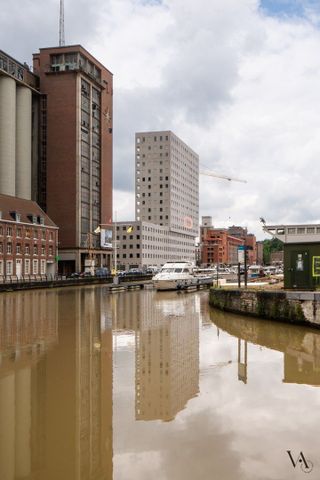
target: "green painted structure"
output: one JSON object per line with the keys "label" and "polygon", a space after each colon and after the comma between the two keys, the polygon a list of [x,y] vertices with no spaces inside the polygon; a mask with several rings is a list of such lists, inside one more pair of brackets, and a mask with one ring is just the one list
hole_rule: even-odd
{"label": "green painted structure", "polygon": [[320,243],[299,243],[295,244],[289,243],[291,244],[284,244],[284,288],[287,289],[313,290],[320,289]]}
{"label": "green painted structure", "polygon": [[281,225],[268,225],[264,224],[263,230],[284,243],[284,289],[310,290],[315,290],[320,289],[320,224]]}

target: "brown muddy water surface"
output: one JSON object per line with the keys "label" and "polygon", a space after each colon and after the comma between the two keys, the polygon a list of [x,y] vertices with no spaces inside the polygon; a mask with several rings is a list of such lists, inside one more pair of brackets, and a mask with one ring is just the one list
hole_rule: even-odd
{"label": "brown muddy water surface", "polygon": [[320,479],[320,331],[237,316],[209,309],[207,292],[188,293],[141,291],[111,294],[102,286],[0,294],[0,480],[263,480]]}

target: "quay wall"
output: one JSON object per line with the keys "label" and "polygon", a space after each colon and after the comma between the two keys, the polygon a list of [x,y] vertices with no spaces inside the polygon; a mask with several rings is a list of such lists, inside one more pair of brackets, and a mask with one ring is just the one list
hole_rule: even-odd
{"label": "quay wall", "polygon": [[109,288],[117,287],[122,285],[129,286],[139,285],[142,286],[151,282],[152,275],[146,275],[132,276],[128,277],[118,278],[116,282],[112,276],[102,277],[98,277],[68,278],[52,279],[50,280],[45,278],[43,279],[23,281],[24,280],[14,281],[7,283],[0,283],[0,294],[3,292],[25,290],[47,288],[56,288],[74,286],[95,285],[100,284],[108,287]]}
{"label": "quay wall", "polygon": [[211,306],[219,309],[236,313],[269,319],[282,322],[310,325],[320,327],[320,293],[314,292],[304,292],[253,290],[239,289],[210,288],[209,301]]}

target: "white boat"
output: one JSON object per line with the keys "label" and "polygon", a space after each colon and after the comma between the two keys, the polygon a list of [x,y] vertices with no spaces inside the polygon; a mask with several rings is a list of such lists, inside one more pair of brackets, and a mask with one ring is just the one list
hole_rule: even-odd
{"label": "white boat", "polygon": [[213,275],[203,275],[195,272],[194,266],[192,262],[167,262],[161,269],[152,279],[154,285],[157,290],[179,290],[187,288],[191,286],[198,286],[208,284],[212,284],[213,279]]}

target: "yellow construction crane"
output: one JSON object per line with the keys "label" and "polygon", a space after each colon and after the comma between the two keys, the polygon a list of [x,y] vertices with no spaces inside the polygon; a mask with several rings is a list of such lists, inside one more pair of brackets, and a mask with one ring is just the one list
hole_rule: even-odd
{"label": "yellow construction crane", "polygon": [[200,172],[198,172],[202,175],[205,175],[214,177],[224,179],[230,181],[235,181],[243,183],[247,183],[247,181],[242,179],[232,177],[224,175],[217,174],[213,172],[210,171],[200,170]]}

